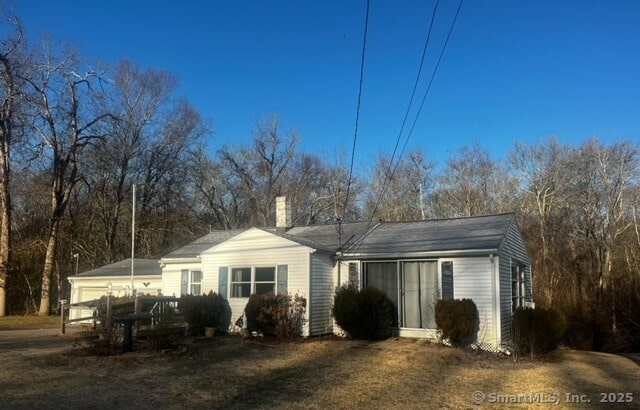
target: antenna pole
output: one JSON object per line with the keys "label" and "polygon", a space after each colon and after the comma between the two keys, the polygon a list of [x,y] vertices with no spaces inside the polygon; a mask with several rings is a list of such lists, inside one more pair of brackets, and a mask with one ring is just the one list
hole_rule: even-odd
{"label": "antenna pole", "polygon": [[135,182],[132,186],[133,189],[132,194],[133,198],[132,203],[132,213],[131,234],[131,296],[135,295],[134,294],[134,267],[135,245],[135,225],[136,203],[136,185]]}

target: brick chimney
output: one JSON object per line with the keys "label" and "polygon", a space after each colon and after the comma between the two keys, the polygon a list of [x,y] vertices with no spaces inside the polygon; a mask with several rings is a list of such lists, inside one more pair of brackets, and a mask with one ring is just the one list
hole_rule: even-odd
{"label": "brick chimney", "polygon": [[289,200],[284,196],[277,196],[276,199],[276,226],[277,230],[283,232],[291,228],[291,205]]}

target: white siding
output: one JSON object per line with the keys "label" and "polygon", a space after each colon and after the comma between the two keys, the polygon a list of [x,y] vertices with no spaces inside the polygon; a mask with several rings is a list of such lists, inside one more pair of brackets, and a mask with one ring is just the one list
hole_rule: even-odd
{"label": "white siding", "polygon": [[510,227],[504,242],[499,252],[500,258],[500,294],[501,334],[501,343],[507,342],[511,339],[510,330],[512,319],[511,278],[511,266],[517,264],[522,264],[526,265],[525,274],[526,301],[533,302],[532,287],[532,281],[531,262],[524,241],[515,221]]}
{"label": "white siding", "polygon": [[[185,262],[183,263],[166,263],[162,269],[162,294],[168,296],[181,297],[181,271],[185,269],[194,271],[203,270],[202,262]],[[208,293],[210,289],[205,287],[206,282],[214,280],[211,278],[212,272],[203,272],[203,284],[202,291]],[[217,288],[213,290],[217,292]]]}
{"label": "white siding", "polygon": [[331,315],[331,309],[333,302],[334,289],[333,270],[334,263],[329,255],[316,253],[311,256],[312,271],[311,269],[311,292],[312,298],[308,304],[310,311],[310,335],[319,335],[332,332],[333,328],[333,323]]}
{"label": "white siding", "polygon": [[494,305],[494,291],[493,268],[492,263],[489,257],[475,257],[473,258],[464,258],[452,259],[453,265],[454,299],[461,299],[466,298],[474,300],[479,313],[480,325],[480,329],[478,333],[478,343],[495,345],[496,341],[495,328],[495,322],[493,317]]}
{"label": "white siding", "polygon": [[[256,228],[244,232],[233,238],[207,251],[203,252],[202,257],[203,282],[203,292],[211,290],[218,293],[218,273],[220,267],[251,267],[288,265],[288,277],[287,288],[290,295],[297,294],[306,298],[309,305],[310,301],[309,295],[310,255],[313,249]],[[229,298],[230,283],[229,279],[227,289],[227,295],[223,295],[229,302],[231,310],[231,324],[233,325],[237,319],[243,315],[248,298]],[[308,315],[307,324],[303,332],[305,336],[309,335]]]}

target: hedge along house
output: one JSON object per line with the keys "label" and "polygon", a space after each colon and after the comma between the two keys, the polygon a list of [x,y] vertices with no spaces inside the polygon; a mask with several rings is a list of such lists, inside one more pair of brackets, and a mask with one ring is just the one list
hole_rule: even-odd
{"label": "hedge along house", "polygon": [[[81,306],[84,302],[96,300],[107,295],[110,290],[115,297],[130,295],[132,283],[131,266],[131,259],[127,259],[90,270],[68,277],[71,286],[70,303],[72,307],[70,314],[70,319],[75,319],[90,316],[92,312],[89,308]],[[160,295],[162,286],[162,272],[159,260],[155,259],[143,259],[135,258],[133,269],[133,286],[136,293],[148,295]]]}
{"label": "hedge along house", "polygon": [[359,287],[372,286],[384,291],[394,304],[395,323],[399,336],[418,337],[437,337],[434,316],[435,304],[441,298],[471,298],[479,309],[480,327],[477,344],[494,350],[509,340],[509,330],[513,309],[532,303],[531,282],[531,264],[514,216],[510,214],[413,222],[352,223],[337,225],[290,227],[289,209],[284,198],[277,200],[277,226],[273,228],[256,228],[213,232],[162,258],[162,291],[164,295],[200,294],[216,291],[228,300],[231,310],[231,324],[242,315],[250,294],[271,292],[297,294],[307,299],[306,324],[302,334],[309,336],[341,331],[334,325],[331,314],[334,292],[338,286],[351,283]]}

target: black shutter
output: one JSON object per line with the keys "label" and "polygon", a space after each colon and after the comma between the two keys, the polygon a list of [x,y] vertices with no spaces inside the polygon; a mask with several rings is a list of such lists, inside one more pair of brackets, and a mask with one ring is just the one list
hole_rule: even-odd
{"label": "black shutter", "polygon": [[453,262],[447,261],[449,262],[442,262],[441,268],[442,278],[442,299],[444,300],[453,299],[454,295],[453,270]]}

